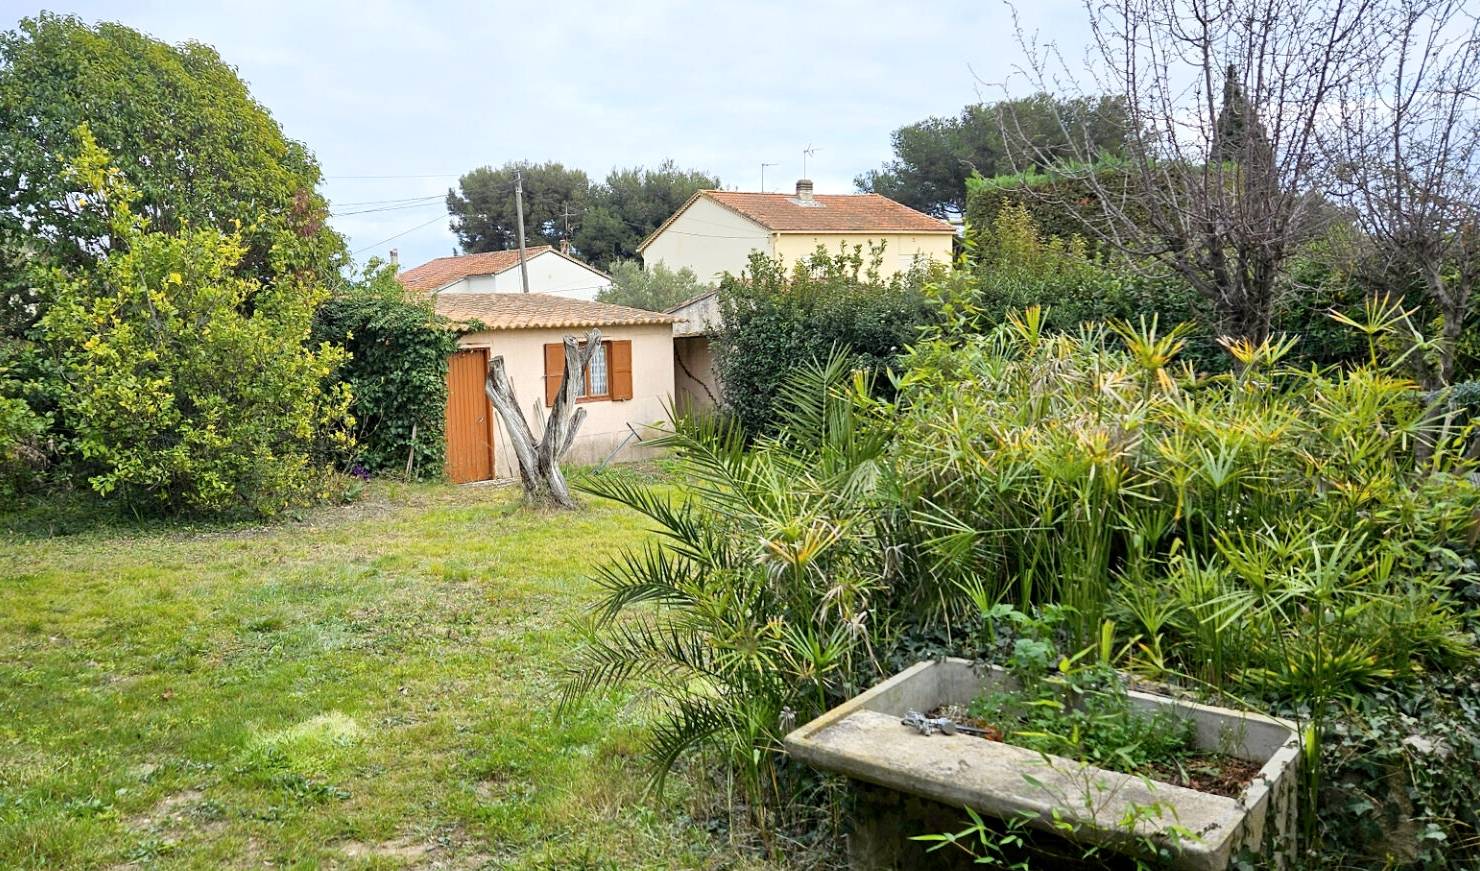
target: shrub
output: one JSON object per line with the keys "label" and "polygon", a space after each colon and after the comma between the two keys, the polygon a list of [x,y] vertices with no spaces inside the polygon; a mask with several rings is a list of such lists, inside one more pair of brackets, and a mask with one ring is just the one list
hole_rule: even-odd
{"label": "shrub", "polygon": [[958,331],[984,333],[1007,321],[1010,315],[1035,305],[1041,308],[1045,328],[1070,333],[1086,322],[1130,321],[1153,315],[1166,324],[1188,323],[1186,355],[1202,368],[1222,368],[1226,359],[1210,330],[1196,326],[1201,310],[1195,293],[1182,281],[1163,271],[1135,272],[1105,256],[1096,256],[1080,235],[1058,236],[1044,234],[1027,205],[1008,203],[992,216],[985,235],[990,240],[976,248],[969,265],[933,287],[932,296],[954,303]]}
{"label": "shrub", "polygon": [[[978,333],[965,278],[937,284],[942,302],[936,323],[895,361],[889,393],[869,391],[864,377],[845,396],[839,378],[784,381],[777,424],[747,453],[739,436],[682,435],[680,472],[696,491],[677,508],[649,493],[608,488],[607,493],[657,518],[665,541],[603,570],[610,592],[574,686],[581,689],[632,678],[658,690],[672,719],[657,734],[661,768],[695,747],[720,747],[758,813],[793,810],[775,744],[794,714],[798,723],[895,665],[937,651],[968,649],[982,614],[1001,604],[1063,615],[1063,650],[1097,648],[1105,662],[1221,704],[1265,710],[1299,721],[1306,743],[1298,849],[1317,863],[1382,847],[1347,843],[1361,826],[1334,832],[1329,821],[1364,811],[1414,819],[1421,841],[1414,863],[1469,868],[1476,858],[1472,729],[1445,726],[1472,715],[1480,573],[1475,552],[1480,481],[1467,450],[1473,427],[1434,419],[1429,397],[1380,354],[1399,326],[1380,304],[1346,320],[1363,338],[1363,364],[1321,369],[1289,362],[1293,341],[1227,342],[1230,370],[1208,374],[1182,362],[1187,329],[1120,321],[1054,330],[1036,307]],[[1398,797],[1362,794],[1374,772],[1406,768]],[[1393,723],[1407,730],[1367,768],[1358,753],[1394,734]],[[1094,265],[1070,261],[1069,276]]]}
{"label": "shrub", "polygon": [[935,317],[921,287],[938,273],[938,267],[921,267],[882,280],[878,272],[882,249],[870,250],[867,262],[861,247],[831,255],[821,248],[788,273],[782,261],[754,253],[743,275],[724,277],[719,292],[722,326],[715,343],[716,366],[726,408],[749,434],[769,433],[777,426],[772,404],[788,373],[807,362],[826,358],[836,346],[850,349],[852,367],[878,373],[917,338],[921,327]]}
{"label": "shrub", "polygon": [[1034,224],[1044,236],[1068,239],[1076,236],[1090,240],[1086,245],[1089,250],[1098,252],[1101,246],[1096,228],[1106,227],[1100,202],[1091,185],[1097,183],[1111,190],[1127,190],[1128,178],[1118,161],[1108,160],[1094,167],[1092,177],[1087,167],[1082,173],[1069,166],[1061,173],[1050,174],[1034,171],[987,177],[976,175],[968,179],[965,217],[969,238],[981,252],[990,250],[995,241],[995,219],[1006,209],[1015,207],[1025,210]]}
{"label": "shrub", "polygon": [[[945,618],[970,589],[986,600],[1067,605],[1074,612],[1079,643],[1087,645],[1108,622],[1135,650],[1121,665],[1163,679],[1178,679],[1301,719],[1314,754],[1344,707],[1376,688],[1402,684],[1475,658],[1474,640],[1465,633],[1459,589],[1475,579],[1474,563],[1454,557],[1469,552],[1480,498],[1462,433],[1436,432],[1412,381],[1376,365],[1324,372],[1283,366],[1290,344],[1230,345],[1239,371],[1206,377],[1174,363],[1182,336],[1118,323],[1112,335],[1089,327],[1074,335],[1049,333],[1036,309],[988,335],[964,337],[959,347],[924,344],[905,360],[894,445],[895,477],[913,483],[906,496],[919,583],[912,600]],[[1322,768],[1309,766],[1304,820],[1314,826]]]}
{"label": "shrub", "polygon": [[700,282],[692,270],[684,267],[674,271],[661,262],[645,269],[638,261],[625,260],[612,263],[608,269],[613,281],[612,285],[599,291],[596,298],[600,302],[661,312],[706,292],[712,288]]}
{"label": "shrub", "polygon": [[25,487],[44,463],[46,458],[40,444],[47,430],[46,419],[35,413],[20,394],[21,386],[16,380],[7,377],[6,369],[0,364],[0,495],[13,495]]}
{"label": "shrub", "polygon": [[373,473],[404,473],[409,467],[414,478],[439,476],[445,459],[446,376],[449,356],[456,350],[456,336],[447,323],[436,315],[429,298],[411,296],[396,277],[395,267],[371,261],[360,280],[343,289],[317,311],[313,331],[314,342],[344,347],[350,355],[336,373],[352,395],[356,463]]}
{"label": "shrub", "polygon": [[[1081,323],[1156,317],[1163,325],[1186,324],[1184,358],[1205,372],[1226,369],[1229,359],[1218,344],[1219,331],[1200,295],[1183,279],[1151,260],[1138,262],[1086,236],[1099,210],[1098,200],[1084,188],[1085,179],[1036,175],[974,180],[967,234],[974,269],[954,276],[956,301],[976,307],[973,331],[984,332],[1005,321],[1008,313],[1036,305],[1044,308],[1044,322],[1052,330],[1073,331]],[[1394,289],[1374,286],[1350,253],[1358,248],[1345,224],[1336,223],[1327,234],[1302,244],[1290,259],[1281,280],[1273,314],[1273,332],[1299,337],[1290,358],[1322,365],[1362,362],[1363,346],[1358,333],[1330,318],[1331,310],[1349,312],[1360,309],[1366,296]],[[1406,294],[1409,305],[1422,309],[1422,293]],[[1115,178],[1113,167],[1100,175]]]}
{"label": "shrub", "polygon": [[241,237],[211,229],[188,229],[177,235],[154,233],[129,208],[133,193],[84,130],[84,148],[76,169],[87,207],[104,210],[116,245],[92,268],[47,273],[51,306],[39,326],[45,343],[62,361],[64,389],[59,399],[70,451],[89,471],[93,490],[146,510],[272,513],[319,496],[325,463],[320,450],[325,442],[344,447],[348,391],[325,384],[345,353],[332,345],[308,346],[312,315],[326,293],[287,274],[265,284],[236,270],[245,251]]}

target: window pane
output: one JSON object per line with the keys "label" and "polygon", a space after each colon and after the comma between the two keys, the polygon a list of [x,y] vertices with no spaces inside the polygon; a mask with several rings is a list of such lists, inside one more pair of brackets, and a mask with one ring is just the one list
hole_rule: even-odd
{"label": "window pane", "polygon": [[589,366],[589,381],[590,389],[589,394],[593,396],[604,396],[609,393],[608,386],[606,347],[605,343],[600,343],[592,356]]}

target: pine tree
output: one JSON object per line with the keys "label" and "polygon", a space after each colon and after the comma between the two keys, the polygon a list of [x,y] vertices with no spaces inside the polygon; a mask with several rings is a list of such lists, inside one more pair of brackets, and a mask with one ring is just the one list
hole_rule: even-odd
{"label": "pine tree", "polygon": [[1239,80],[1237,67],[1229,65],[1226,71],[1223,100],[1216,119],[1210,157],[1214,162],[1227,161],[1247,164],[1255,157],[1269,154],[1270,146],[1267,135],[1255,109],[1247,97]]}

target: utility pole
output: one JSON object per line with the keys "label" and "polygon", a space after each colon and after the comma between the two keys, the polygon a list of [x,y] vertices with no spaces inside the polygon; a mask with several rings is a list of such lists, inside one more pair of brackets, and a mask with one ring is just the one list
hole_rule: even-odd
{"label": "utility pole", "polygon": [[515,190],[516,198],[517,237],[519,248],[519,260],[522,289],[523,293],[529,293],[529,283],[527,271],[523,207],[522,171],[516,170],[516,186]]}
{"label": "utility pole", "polygon": [[765,172],[767,167],[779,166],[779,163],[772,163],[762,162],[760,165],[761,180],[760,189],[762,193],[766,192],[765,179]]}

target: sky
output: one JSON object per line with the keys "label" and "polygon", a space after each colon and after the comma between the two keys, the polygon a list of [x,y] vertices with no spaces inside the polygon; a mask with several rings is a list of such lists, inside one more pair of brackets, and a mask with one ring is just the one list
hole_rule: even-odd
{"label": "sky", "polygon": [[[932,115],[955,115],[965,104],[1026,90],[1013,71],[1020,56],[1011,6],[990,0],[901,3],[826,2],[688,3],[643,0],[553,3],[272,0],[244,3],[55,0],[45,7],[0,0],[0,28],[43,8],[93,21],[115,20],[172,43],[193,40],[213,45],[291,137],[307,144],[322,164],[335,225],[360,261],[397,249],[404,266],[453,253],[457,245],[439,199],[388,210],[385,202],[444,194],[468,169],[515,160],[557,161],[602,179],[613,167],[655,166],[666,159],[716,175],[727,189],[760,190],[762,161],[767,190],[791,190],[801,174],[804,148],[816,149],[805,168],[820,193],[849,193],[857,175],[890,159],[890,131]],[[1022,0],[1017,15],[1023,30],[1075,50],[1087,37],[1080,0]]]}

